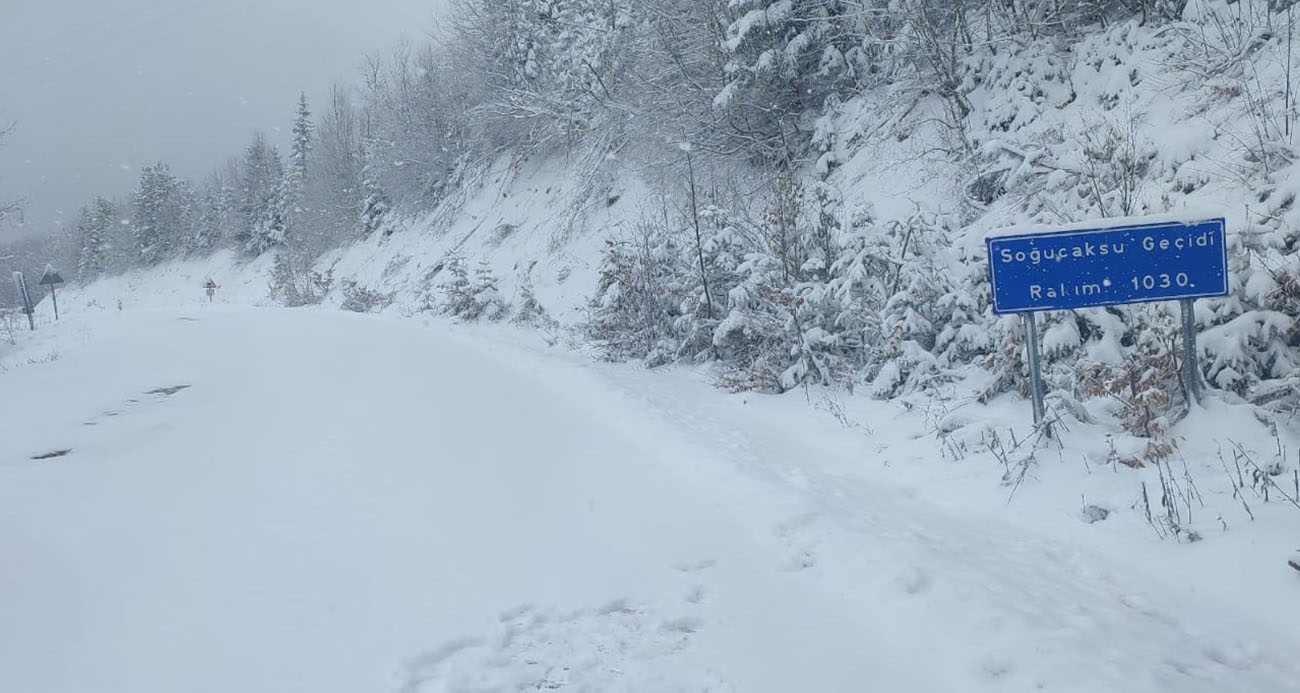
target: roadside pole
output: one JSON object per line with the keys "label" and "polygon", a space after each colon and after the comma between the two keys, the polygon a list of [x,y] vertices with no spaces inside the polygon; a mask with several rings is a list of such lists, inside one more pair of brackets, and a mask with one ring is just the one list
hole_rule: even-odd
{"label": "roadside pole", "polygon": [[1182,318],[1182,323],[1184,354],[1184,362],[1183,375],[1189,406],[1202,404],[1201,381],[1196,340],[1196,329],[1193,299],[1181,299],[1180,303]]}
{"label": "roadside pole", "polygon": [[52,300],[55,320],[58,321],[59,317],[57,302],[56,286],[64,282],[61,276],[52,264],[47,264],[40,280],[39,284],[48,286]]}
{"label": "roadside pole", "polygon": [[34,316],[34,309],[26,280],[21,271],[15,271],[13,275],[16,291],[24,312],[28,318],[30,331],[35,331]]}
{"label": "roadside pole", "polygon": [[1025,330],[1025,343],[1029,372],[1034,421],[1036,427],[1043,427],[1047,436],[1051,437],[1051,430],[1050,425],[1044,427],[1046,416],[1044,396],[1045,389],[1042,381],[1040,351],[1036,323],[1036,314],[1032,312],[1026,312],[1021,314]]}

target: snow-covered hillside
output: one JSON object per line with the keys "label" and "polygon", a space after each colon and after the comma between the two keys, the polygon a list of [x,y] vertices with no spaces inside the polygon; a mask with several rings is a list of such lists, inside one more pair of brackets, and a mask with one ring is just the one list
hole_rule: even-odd
{"label": "snow-covered hillside", "polygon": [[[917,413],[884,403],[820,399],[813,408],[789,398],[721,393],[693,370],[659,372],[595,362],[514,331],[414,323],[326,310],[253,309],[192,305],[184,309],[81,312],[23,342],[0,377],[6,392],[0,418],[0,670],[9,689],[27,691],[461,691],[542,689],[608,691],[1292,691],[1297,680],[1296,584],[1259,550],[1277,540],[1283,509],[1254,501],[1257,523],[1241,517],[1191,547],[1156,540],[1138,511],[1119,504],[1107,520],[1087,525],[1083,505],[1050,508],[1059,469],[1085,466],[1071,455],[1043,460],[1048,479],[1029,479],[1011,504],[983,459],[944,460]],[[1099,467],[1088,476],[1088,503],[1124,498],[1126,468]],[[1187,432],[1236,430],[1249,415],[1218,404],[1197,418]],[[1211,508],[1232,506],[1209,476],[1197,478]]]}

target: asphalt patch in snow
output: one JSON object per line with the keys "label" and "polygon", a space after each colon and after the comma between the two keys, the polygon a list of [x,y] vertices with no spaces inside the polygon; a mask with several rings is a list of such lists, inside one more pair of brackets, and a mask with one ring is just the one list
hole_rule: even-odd
{"label": "asphalt patch in snow", "polygon": [[59,449],[31,456],[31,460],[47,460],[65,456],[71,453],[73,449]]}

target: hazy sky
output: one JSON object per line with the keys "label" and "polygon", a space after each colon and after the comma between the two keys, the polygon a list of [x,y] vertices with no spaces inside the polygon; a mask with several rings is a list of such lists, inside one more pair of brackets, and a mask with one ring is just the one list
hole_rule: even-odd
{"label": "hazy sky", "polygon": [[[386,52],[404,38],[419,42],[433,26],[434,12],[448,0],[19,0],[0,4],[0,124],[16,123],[15,129],[0,147],[0,199],[25,198],[25,232],[43,232],[63,221],[74,223],[78,209],[95,194],[115,195],[131,191],[139,168],[163,159],[182,175],[199,179],[228,156],[239,153],[257,129],[265,131],[277,142],[286,143],[299,91],[304,89],[314,105],[322,102],[333,80],[353,82],[364,54]],[[16,233],[11,227],[0,233],[0,242]]]}

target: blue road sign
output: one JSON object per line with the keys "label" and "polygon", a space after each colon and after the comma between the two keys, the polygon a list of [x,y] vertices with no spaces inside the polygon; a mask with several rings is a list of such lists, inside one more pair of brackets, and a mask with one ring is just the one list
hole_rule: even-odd
{"label": "blue road sign", "polygon": [[1228,295],[1225,220],[1221,218],[1194,222],[1161,222],[1111,227],[989,237],[987,243],[994,312],[1000,314],[1047,310],[1062,310],[1098,306]]}

